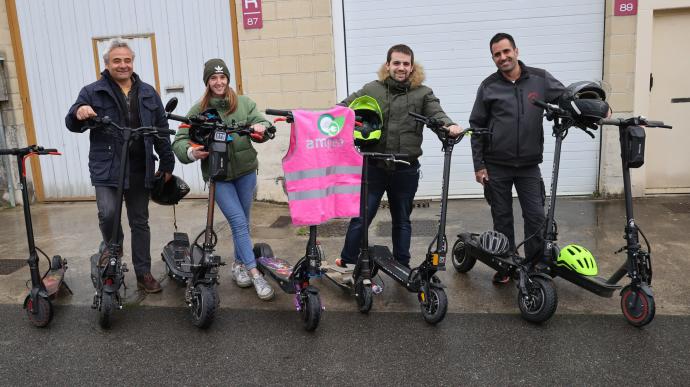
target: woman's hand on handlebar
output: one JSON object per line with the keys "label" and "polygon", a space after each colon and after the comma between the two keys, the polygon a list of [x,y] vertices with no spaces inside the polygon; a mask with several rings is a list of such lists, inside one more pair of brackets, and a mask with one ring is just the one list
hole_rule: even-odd
{"label": "woman's hand on handlebar", "polygon": [[96,113],[91,106],[87,105],[81,105],[77,110],[75,114],[77,120],[82,121],[98,116],[97,115]]}
{"label": "woman's hand on handlebar", "polygon": [[192,145],[189,149],[191,150],[187,151],[190,153],[191,157],[189,157],[195,160],[202,160],[207,158],[210,152],[204,151],[204,147],[200,145]]}
{"label": "woman's hand on handlebar", "polygon": [[250,127],[253,129],[254,133],[256,133],[262,136],[262,138],[265,131],[266,131],[266,127],[262,124],[258,123],[254,124]]}

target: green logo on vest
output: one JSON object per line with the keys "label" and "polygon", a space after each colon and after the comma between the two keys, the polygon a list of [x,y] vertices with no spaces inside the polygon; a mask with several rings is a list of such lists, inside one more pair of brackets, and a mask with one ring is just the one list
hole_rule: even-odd
{"label": "green logo on vest", "polygon": [[319,117],[317,122],[318,128],[322,133],[328,136],[332,137],[338,134],[344,125],[345,117],[334,117],[329,114],[324,114]]}

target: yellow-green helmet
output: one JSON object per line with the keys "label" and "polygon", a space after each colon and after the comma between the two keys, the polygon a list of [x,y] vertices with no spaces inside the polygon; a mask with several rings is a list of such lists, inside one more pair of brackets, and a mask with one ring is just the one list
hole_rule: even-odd
{"label": "yellow-green helmet", "polygon": [[594,257],[590,251],[580,245],[570,244],[560,250],[557,260],[557,265],[566,267],[580,274],[587,276],[593,276],[598,274],[598,269]]}
{"label": "yellow-green helmet", "polygon": [[355,144],[359,146],[378,142],[382,136],[383,119],[383,115],[377,100],[370,96],[366,95],[355,99],[349,106],[354,111],[358,121],[362,122],[362,126],[355,126],[354,133]]}

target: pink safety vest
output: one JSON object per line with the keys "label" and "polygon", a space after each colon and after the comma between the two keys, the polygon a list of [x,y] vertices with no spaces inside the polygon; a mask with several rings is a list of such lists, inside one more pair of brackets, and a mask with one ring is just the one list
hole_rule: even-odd
{"label": "pink safety vest", "polygon": [[282,161],[289,206],[293,224],[298,225],[316,225],[337,217],[359,217],[362,157],[355,149],[353,136],[354,126],[354,111],[346,107],[337,106],[326,111],[316,112],[301,110],[293,110],[294,121],[291,128],[290,146]]}

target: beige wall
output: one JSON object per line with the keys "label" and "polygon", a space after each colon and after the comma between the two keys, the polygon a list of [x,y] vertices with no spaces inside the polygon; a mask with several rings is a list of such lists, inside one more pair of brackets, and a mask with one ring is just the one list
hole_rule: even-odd
{"label": "beige wall", "polygon": [[[22,104],[19,92],[19,87],[15,59],[13,51],[6,5],[6,1],[0,1],[0,56],[5,58],[3,69],[5,73],[5,79],[10,97],[8,102],[0,102],[0,112],[5,133],[5,145],[9,147],[26,146],[26,136],[22,108]],[[2,198],[1,202],[7,202],[9,198],[6,172],[0,162],[0,180],[2,184],[0,187],[0,194]],[[15,188],[18,181],[18,177],[15,171],[16,165],[13,158],[8,158],[12,161],[10,171]],[[18,203],[21,199],[21,192],[17,190],[14,195]],[[29,180],[31,175],[27,174]]]}
{"label": "beige wall", "polygon": [[[242,25],[241,0],[237,1],[239,52],[244,94],[255,100],[260,110],[268,108],[289,109],[323,109],[333,106],[336,102],[335,66],[334,61],[333,26],[330,0],[262,0],[263,28],[245,30]],[[289,139],[289,126],[280,124],[276,139],[268,143],[257,145],[260,165],[257,199],[283,202],[287,200],[277,179],[282,176],[281,158],[287,150]]]}
{"label": "beige wall", "polygon": [[[669,9],[690,7],[690,0],[638,0],[638,14],[634,16],[613,16],[613,0],[606,0],[606,14],[604,60],[604,80],[610,85],[611,89],[609,101],[614,111],[614,117],[637,115],[647,116],[650,110],[649,77],[651,70],[652,36],[654,11]],[[620,161],[620,148],[617,129],[605,126],[602,135],[601,170],[599,183],[601,193],[606,196],[622,194],[622,179]],[[643,196],[646,188],[645,167],[632,170],[631,176],[634,196]],[[645,157],[654,157],[649,154]]]}
{"label": "beige wall", "polygon": [[[634,91],[636,28],[637,16],[613,16],[613,0],[606,0],[606,7],[604,47],[604,70],[603,79],[608,88],[608,100],[614,113],[614,117],[623,117],[630,116],[633,111]],[[603,127],[601,135],[602,140],[601,151],[599,185],[599,192],[604,196],[618,195],[622,193],[623,187],[620,154],[619,134],[615,127]]]}

